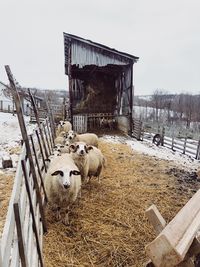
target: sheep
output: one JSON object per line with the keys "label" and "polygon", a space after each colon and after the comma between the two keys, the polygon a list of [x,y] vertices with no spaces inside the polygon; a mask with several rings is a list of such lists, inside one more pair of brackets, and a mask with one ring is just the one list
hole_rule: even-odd
{"label": "sheep", "polygon": [[64,144],[65,140],[65,138],[60,136],[59,136],[55,138],[54,142],[56,145],[59,144]]}
{"label": "sheep", "polygon": [[98,147],[98,136],[96,134],[92,133],[78,134],[71,130],[70,132],[69,130],[67,137],[67,141],[68,139],[70,143],[79,142],[84,142],[88,145],[92,145],[93,146]]}
{"label": "sheep", "polygon": [[69,154],[65,154],[53,159],[46,175],[44,183],[46,191],[50,206],[54,207],[56,210],[56,219],[59,220],[61,219],[61,209],[63,208],[65,211],[65,216],[62,222],[67,225],[69,224],[69,218],[68,214],[70,209],[73,204],[77,199],[80,194],[81,186],[81,179],[80,172],[74,162],[72,158]]}
{"label": "sheep", "polygon": [[70,145],[70,149],[72,157],[73,158],[75,163],[79,169],[81,173],[82,180],[85,181],[89,176],[89,182],[92,176],[96,176],[98,178],[98,182],[100,182],[100,176],[102,169],[102,167],[105,167],[105,159],[101,151],[97,148],[93,146],[88,146],[86,143],[82,142],[78,142]]}
{"label": "sheep", "polygon": [[60,153],[69,153],[70,151],[69,150],[69,146],[70,144],[68,140],[67,140],[63,143],[65,144],[56,144],[54,147],[55,151],[58,151]]}
{"label": "sheep", "polygon": [[68,121],[60,121],[58,127],[57,132],[57,136],[61,131],[65,131],[63,132],[68,133],[71,129],[72,131],[72,124]]}

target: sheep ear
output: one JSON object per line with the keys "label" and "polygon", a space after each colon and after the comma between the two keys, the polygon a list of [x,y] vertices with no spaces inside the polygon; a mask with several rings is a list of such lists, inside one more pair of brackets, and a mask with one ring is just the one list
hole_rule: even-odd
{"label": "sheep ear", "polygon": [[87,149],[88,151],[93,149],[93,147],[91,146],[87,146]]}
{"label": "sheep ear", "polygon": [[54,146],[54,149],[58,148],[56,147],[58,146]]}
{"label": "sheep ear", "polygon": [[64,145],[59,146],[62,148],[64,148]]}
{"label": "sheep ear", "polygon": [[51,162],[51,160],[49,159],[45,159],[45,161]]}
{"label": "sheep ear", "polygon": [[80,175],[80,171],[74,170],[72,171],[70,171],[70,176],[73,175]]}
{"label": "sheep ear", "polygon": [[56,171],[50,175],[55,176],[59,175],[64,176],[64,175],[63,171],[59,170]]}
{"label": "sheep ear", "polygon": [[70,151],[73,151],[74,152],[76,147],[75,144],[71,144],[69,147]]}

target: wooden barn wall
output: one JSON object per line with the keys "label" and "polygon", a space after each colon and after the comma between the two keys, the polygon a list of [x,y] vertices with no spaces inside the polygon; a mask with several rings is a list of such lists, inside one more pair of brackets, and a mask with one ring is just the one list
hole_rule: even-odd
{"label": "wooden barn wall", "polygon": [[[84,43],[74,40],[71,43],[71,65],[79,65],[80,68],[86,65],[90,65],[105,66],[109,64],[120,65],[126,65],[132,63],[132,59],[127,58],[118,54],[113,53],[104,51],[100,48]],[[68,51],[70,42],[66,37],[65,42],[65,63],[67,66],[69,62],[68,55]]]}

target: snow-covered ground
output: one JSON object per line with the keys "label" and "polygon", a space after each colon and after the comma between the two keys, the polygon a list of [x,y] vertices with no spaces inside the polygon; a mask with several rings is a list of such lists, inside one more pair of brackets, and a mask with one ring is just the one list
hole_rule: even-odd
{"label": "snow-covered ground", "polygon": [[[19,125],[17,116],[15,113],[15,115],[8,113],[4,113],[0,112],[0,169],[2,166],[1,161],[2,157],[8,156],[9,154],[9,149],[17,148],[20,144],[20,140],[22,139]],[[28,133],[30,134],[34,128],[35,126],[34,124],[30,124],[29,122],[30,120],[29,116],[25,116],[25,122],[27,126]],[[12,153],[11,157],[13,161],[14,167],[16,167],[16,164],[18,156],[17,153]]]}
{"label": "snow-covered ground", "polygon": [[154,144],[150,141],[138,141],[129,137],[118,136],[114,136],[104,135],[102,139],[109,142],[118,143],[123,143],[129,145],[132,149],[133,151],[158,158],[160,159],[167,160],[172,163],[176,165],[178,167],[188,171],[196,171],[199,169],[200,163],[199,161],[192,158],[186,155],[180,154],[182,153],[175,152],[165,147],[159,146],[159,147]]}

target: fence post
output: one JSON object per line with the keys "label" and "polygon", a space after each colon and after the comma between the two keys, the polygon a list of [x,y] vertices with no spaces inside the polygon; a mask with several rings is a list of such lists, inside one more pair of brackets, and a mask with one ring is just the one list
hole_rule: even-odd
{"label": "fence post", "polygon": [[11,71],[9,65],[5,66],[6,72],[10,83],[10,87],[15,101],[16,110],[20,127],[21,132],[25,145],[27,154],[29,159],[31,172],[32,174],[33,182],[36,189],[37,202],[39,203],[39,207],[42,220],[43,224],[43,228],[44,232],[47,232],[47,229],[45,217],[43,205],[41,196],[37,179],[36,171],[33,159],[27,131],[23,115],[21,103],[19,95],[14,78]]}
{"label": "fence post", "polygon": [[161,146],[164,146],[164,141],[165,131],[165,127],[162,128],[161,139]]}
{"label": "fence post", "polygon": [[18,203],[14,203],[13,206],[15,218],[17,232],[18,240],[19,256],[20,254],[21,263],[22,267],[28,267],[28,263],[26,251],[25,252],[24,239],[22,229],[20,213],[19,207]]}
{"label": "fence post", "polygon": [[197,161],[200,157],[200,139],[199,139],[197,147],[197,150],[195,159],[197,159]]}
{"label": "fence post", "polygon": [[171,149],[174,150],[174,133],[173,131],[172,138],[172,145]]}
{"label": "fence post", "polygon": [[183,148],[183,154],[185,154],[186,150],[187,141],[187,137],[186,136],[184,141]]}
{"label": "fence post", "polygon": [[21,161],[22,169],[24,174],[25,182],[26,189],[29,201],[30,211],[30,212],[32,216],[32,227],[35,235],[37,250],[39,258],[40,264],[41,267],[43,267],[44,266],[43,261],[42,254],[40,246],[39,237],[36,223],[34,209],[32,199],[29,183],[29,179],[26,166],[25,160],[23,160]]}

